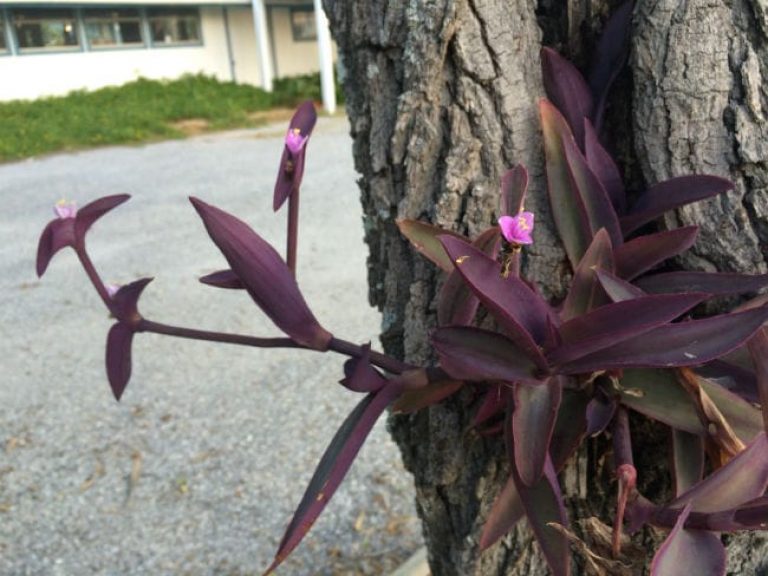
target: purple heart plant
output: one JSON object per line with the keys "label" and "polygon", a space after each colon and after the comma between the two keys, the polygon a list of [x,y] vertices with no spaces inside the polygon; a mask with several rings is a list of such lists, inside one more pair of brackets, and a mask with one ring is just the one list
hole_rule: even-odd
{"label": "purple heart plant", "polygon": [[[244,290],[284,334],[284,338],[264,338],[166,325],[147,319],[138,310],[138,299],[151,279],[145,278],[118,288],[104,285],[88,255],[84,238],[92,223],[128,198],[127,194],[102,198],[78,210],[72,205],[60,204],[38,243],[37,272],[42,276],[56,251],[71,246],[115,321],[106,340],[106,369],[114,396],[119,399],[130,379],[132,339],[142,332],[257,347],[285,347],[337,352],[348,357],[340,384],[361,397],[328,446],[265,574],[271,573],[296,548],[335,492],[375,423],[388,407],[405,413],[423,409],[469,387],[479,398],[474,424],[482,433],[502,435],[507,448],[510,477],[489,513],[479,544],[484,551],[526,516],[554,576],[571,574],[571,547],[585,546],[571,533],[558,475],[586,439],[605,433],[611,440],[617,491],[610,558],[588,551],[587,561],[603,567],[626,560],[621,547],[626,535],[647,524],[669,532],[653,559],[652,575],[724,575],[726,554],[720,532],[764,529],[768,520],[768,342],[766,297],[756,297],[729,313],[693,319],[690,311],[709,298],[757,291],[768,284],[768,275],[654,271],[658,265],[690,248],[698,234],[696,226],[658,232],[649,225],[669,210],[730,191],[732,182],[716,176],[683,176],[656,184],[629,201],[618,168],[598,137],[607,92],[624,62],[629,4],[622,6],[606,27],[590,80],[551,49],[542,51],[543,79],[549,99],[540,103],[549,198],[554,221],[574,275],[563,301],[545,301],[532,281],[521,276],[521,252],[536,239],[533,214],[524,210],[529,174],[519,165],[502,176],[498,224],[471,240],[420,221],[400,220],[402,234],[445,273],[437,309],[438,325],[430,337],[437,363],[426,367],[415,366],[334,336],[318,323],[295,281],[298,198],[310,136],[317,117],[311,102],[300,106],[289,126],[275,188],[274,210],[289,200],[287,264],[276,250],[240,219],[195,197],[190,200],[230,267],[200,280],[216,287]],[[654,420],[669,428],[675,496],[670,501],[654,502],[640,494],[628,413]],[[473,327],[480,306],[495,322],[495,330]]]}

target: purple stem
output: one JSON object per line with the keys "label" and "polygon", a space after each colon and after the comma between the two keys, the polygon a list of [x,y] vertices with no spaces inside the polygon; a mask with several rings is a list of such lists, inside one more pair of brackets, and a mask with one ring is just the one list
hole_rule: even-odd
{"label": "purple stem", "polygon": [[287,265],[295,277],[296,275],[298,232],[299,209],[300,193],[299,188],[297,185],[289,196],[288,201],[287,243],[286,258]]}
{"label": "purple stem", "polygon": [[619,406],[614,417],[613,433],[614,464],[616,469],[625,464],[634,465],[633,460],[628,412],[625,408]]}
{"label": "purple stem", "polygon": [[107,308],[111,312],[113,312],[113,302],[107,290],[87,252],[84,246],[76,246],[75,250],[80,261],[88,277]]}
{"label": "purple stem", "polygon": [[[370,351],[369,356],[371,363],[393,374],[400,374],[408,370],[417,368],[414,366],[400,361],[384,354],[374,351]],[[353,357],[361,357],[363,353],[363,348],[350,342],[333,337],[329,345],[329,349],[341,354]]]}
{"label": "purple stem", "polygon": [[236,344],[264,348],[306,348],[288,338],[262,338],[245,335],[225,333],[193,329],[159,323],[142,318],[139,323],[136,331],[141,331],[183,338],[215,342]]}

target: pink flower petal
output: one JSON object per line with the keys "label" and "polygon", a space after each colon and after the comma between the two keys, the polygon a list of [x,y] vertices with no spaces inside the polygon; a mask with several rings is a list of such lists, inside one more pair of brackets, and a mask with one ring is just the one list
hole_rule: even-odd
{"label": "pink flower petal", "polygon": [[54,207],[54,212],[56,216],[60,219],[74,218],[77,213],[77,206],[75,202],[68,202],[62,198]]}
{"label": "pink flower petal", "polygon": [[297,127],[289,130],[286,136],[285,141],[286,146],[290,152],[294,155],[298,154],[303,148],[308,139],[308,136],[302,136],[300,131]]}
{"label": "pink flower petal", "polygon": [[515,216],[502,216],[498,221],[503,235],[508,242],[519,245],[526,244],[531,244],[533,241],[531,235],[534,223],[534,215],[530,212],[521,212]]}

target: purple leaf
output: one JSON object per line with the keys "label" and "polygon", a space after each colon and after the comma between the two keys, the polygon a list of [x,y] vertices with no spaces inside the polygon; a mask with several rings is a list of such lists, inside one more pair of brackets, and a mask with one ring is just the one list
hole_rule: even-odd
{"label": "purple leaf", "polygon": [[[454,325],[472,325],[480,302],[464,280],[460,273],[453,268],[442,287],[439,295],[437,309],[438,322],[439,326]],[[484,231],[471,243],[494,261],[497,257],[500,249],[500,232],[498,227],[493,227]],[[447,257],[445,250],[440,243],[440,249],[443,255]]]}
{"label": "purple leaf", "polygon": [[672,469],[675,487],[676,497],[682,494],[702,479],[705,465],[704,442],[701,436],[675,429],[672,429],[673,465]]}
{"label": "purple leaf", "polygon": [[526,514],[518,491],[515,485],[514,479],[510,477],[495,501],[484,526],[480,541],[480,550],[484,551],[495,543],[515,526]]}
{"label": "purple leaf", "polygon": [[591,118],[593,107],[592,96],[589,87],[581,74],[575,66],[552,49],[545,47],[541,50],[542,77],[546,94],[549,99],[567,120],[579,146],[583,146],[584,140],[584,118]]}
{"label": "purple leaf", "polygon": [[543,343],[548,335],[548,320],[550,311],[543,299],[521,280],[514,276],[502,277],[500,265],[477,249],[463,241],[450,236],[441,236],[440,240],[456,268],[475,294],[509,335],[512,340],[541,368],[547,366],[536,342]]}
{"label": "purple leaf", "polygon": [[589,402],[586,411],[587,426],[586,431],[587,436],[592,437],[596,436],[603,432],[611,422],[618,406],[618,402],[611,398],[607,398],[602,394],[596,394]]}
{"label": "purple leaf", "polygon": [[412,413],[438,403],[454,394],[464,386],[464,382],[457,380],[452,380],[447,379],[430,382],[421,388],[410,390],[406,390],[392,406],[392,411],[396,413]]}
{"label": "purple leaf", "polygon": [[477,411],[473,420],[473,425],[477,427],[485,423],[504,412],[508,404],[511,386],[505,383],[497,383],[492,385],[485,393],[481,404]]}
{"label": "purple leaf", "polygon": [[219,288],[228,289],[245,289],[245,286],[236,274],[231,270],[228,269],[215,272],[202,277],[198,280],[202,283]]}
{"label": "purple leaf", "polygon": [[113,325],[108,334],[106,348],[106,368],[109,383],[116,400],[120,399],[131,376],[131,353],[134,330],[131,326],[118,322]]}
{"label": "purple leaf", "polygon": [[657,184],[648,189],[631,208],[628,214],[621,219],[621,226],[625,236],[643,225],[656,219],[666,212],[687,204],[708,198],[733,189],[733,183],[725,178],[708,175],[694,175],[673,178]]}
{"label": "purple leaf", "polygon": [[[567,528],[568,520],[559,484],[550,458],[547,459],[544,469],[544,474],[538,482],[530,487],[523,483],[512,464],[512,475],[530,526],[546,560],[554,576],[570,576],[570,550],[568,542],[564,535],[549,524],[556,523]],[[511,461],[514,462],[514,454],[511,454]],[[512,444],[508,439],[508,447]]]}
{"label": "purple leaf", "polygon": [[651,569],[651,576],[723,576],[725,571],[726,551],[720,539],[716,534],[706,531],[685,529],[684,525],[691,511],[690,507],[685,507],[681,513],[676,524],[653,558]]}
{"label": "purple leaf", "polygon": [[[703,436],[708,434],[701,421],[688,392],[679,384],[675,370],[640,370],[631,369],[624,370],[621,379],[620,402],[636,411],[682,431]],[[763,429],[760,413],[756,408],[741,398],[718,385],[705,379],[699,379],[699,385],[714,403],[742,442],[748,442]]]}
{"label": "purple leaf", "polygon": [[36,270],[38,277],[42,277],[54,255],[60,250],[65,247],[75,245],[74,218],[67,218],[65,219],[55,219],[49,222],[44,229],[39,239],[38,246],[36,264]]}
{"label": "purple leaf", "polygon": [[[691,226],[638,237],[616,248],[614,254],[616,266],[616,275],[626,280],[631,280],[662,262],[687,250],[694,244],[698,231],[698,226]],[[709,292],[706,290],[692,290],[690,291]]]}
{"label": "purple leaf", "polygon": [[587,428],[586,411],[589,399],[585,393],[564,389],[550,445],[550,453],[555,471],[559,473],[564,467],[567,462],[580,445],[586,434]]}
{"label": "purple leaf", "polygon": [[584,207],[578,194],[574,189],[563,147],[563,140],[574,138],[565,120],[555,107],[546,100],[541,100],[539,104],[544,143],[549,200],[553,218],[560,238],[573,268],[577,267],[590,242],[591,235]]}
{"label": "purple leaf", "polygon": [[154,278],[142,278],[119,288],[112,298],[112,312],[116,318],[133,329],[137,328],[141,320],[141,316],[138,311],[138,301],[143,291]]}
{"label": "purple leaf", "polygon": [[596,277],[595,270],[599,269],[612,271],[614,267],[612,248],[609,236],[606,231],[602,230],[596,234],[591,244],[576,268],[571,286],[562,307],[561,317],[565,321],[572,319],[606,303],[608,299]]}
{"label": "purple leaf", "polygon": [[365,440],[379,417],[390,403],[402,392],[402,386],[398,381],[392,381],[378,392],[367,395],[355,408],[339,429],[323,455],[302,499],[283,537],[273,562],[264,575],[272,573],[298,545],[319,516],[342,481]]}
{"label": "purple leaf", "polygon": [[747,448],[733,458],[726,464],[668,504],[667,508],[679,508],[690,504],[692,511],[708,513],[729,510],[762,495],[768,486],[768,444],[765,433],[760,432],[751,442]]}
{"label": "purple leaf", "polygon": [[752,370],[718,359],[699,367],[694,370],[702,377],[712,381],[742,398],[748,402],[754,404],[761,404],[758,394],[756,374]]}
{"label": "purple leaf", "polygon": [[379,391],[387,382],[386,378],[373,368],[370,362],[370,344],[364,344],[362,347],[363,353],[361,357],[357,358],[351,358],[345,362],[344,366],[345,378],[339,382],[350,391],[367,393]]}
{"label": "purple leaf", "polygon": [[704,292],[715,295],[733,295],[756,291],[768,286],[768,274],[753,275],[749,274],[727,273],[687,272],[674,272],[657,274],[652,276],[646,276],[638,280],[637,285],[648,293]]}
{"label": "purple leaf", "polygon": [[501,185],[501,215],[508,215],[513,216],[523,211],[529,180],[528,170],[522,164],[518,164],[513,169],[509,170],[502,176]]}
{"label": "purple leaf", "polygon": [[82,208],[78,210],[75,220],[75,234],[78,242],[83,242],[87,232],[94,223],[105,214],[131,198],[129,194],[120,194],[100,198],[91,202]]}
{"label": "purple leaf", "polygon": [[616,213],[620,215],[626,213],[626,191],[618,168],[613,159],[602,145],[591,123],[585,119],[585,144],[584,153],[588,166],[601,182],[610,199]]}
{"label": "purple leaf", "polygon": [[542,384],[532,385],[521,383],[516,384],[514,390],[514,410],[512,414],[512,439],[515,443],[515,465],[521,481],[527,486],[534,486],[542,477],[545,463],[549,457],[549,447],[562,395],[562,383],[558,377],[552,377]]}
{"label": "purple leaf", "polygon": [[616,9],[607,22],[594,50],[589,78],[589,85],[595,101],[594,112],[595,123],[598,127],[602,125],[602,118],[609,90],[625,63],[629,53],[633,2],[628,0]]}
{"label": "purple leaf", "polygon": [[601,286],[612,302],[620,302],[642,297],[647,295],[645,292],[627,281],[621,279],[607,271],[596,268],[594,271],[598,279]]}
{"label": "purple leaf", "polygon": [[[306,142],[295,155],[286,144],[284,148],[274,190],[273,207],[274,211],[278,210],[293,191],[299,188],[302,180],[305,162]],[[298,135],[303,138],[309,138],[316,123],[317,115],[312,101],[305,101],[297,109],[290,122],[288,134],[295,134],[298,129]]]}
{"label": "purple leaf", "polygon": [[563,365],[600,350],[641,335],[670,322],[703,301],[706,296],[701,294],[681,294],[646,296],[621,302],[608,304],[566,322],[558,328],[562,344],[547,354],[547,360],[550,365]]}
{"label": "purple leaf", "polygon": [[440,364],[451,377],[459,380],[482,381],[500,380],[505,381],[522,381],[536,384],[541,380],[538,367],[512,340],[498,333],[469,327],[446,327],[435,330],[432,336],[432,343],[440,359]]}
{"label": "purple leaf", "polygon": [[589,167],[586,159],[572,138],[563,138],[562,141],[569,170],[574,190],[581,197],[581,203],[584,207],[592,238],[601,229],[605,228],[610,237],[613,247],[619,247],[623,242],[623,237],[617,216],[612,203],[602,183]]}
{"label": "purple leaf", "polygon": [[621,342],[562,366],[562,372],[572,374],[587,373],[597,370],[604,370],[616,368],[692,366],[708,362],[734,349],[747,340],[768,318],[768,307],[739,313],[726,314],[701,320],[696,320],[661,326],[634,338]]}
{"label": "purple leaf", "polygon": [[210,236],[225,256],[232,270],[241,280],[252,298],[280,329],[299,344],[321,351],[327,349],[332,335],[320,326],[304,300],[293,275],[277,252],[265,241],[242,221],[224,211],[195,198],[189,198],[201,217]]}
{"label": "purple leaf", "polygon": [[755,366],[756,379],[765,430],[768,435],[768,333],[765,328],[760,328],[748,342],[748,348]]}
{"label": "purple leaf", "polygon": [[420,221],[404,219],[397,222],[398,227],[401,233],[409,240],[416,250],[446,272],[452,272],[454,268],[452,261],[446,253],[438,239],[439,236],[447,235],[451,235],[457,238],[464,239],[464,237],[454,232]]}

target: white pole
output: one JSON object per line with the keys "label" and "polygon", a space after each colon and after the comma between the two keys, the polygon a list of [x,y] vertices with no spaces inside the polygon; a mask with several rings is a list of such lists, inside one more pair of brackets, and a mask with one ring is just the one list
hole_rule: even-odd
{"label": "white pole", "polygon": [[267,21],[264,0],[252,0],[252,8],[254,25],[261,76],[261,86],[266,92],[271,92],[273,88],[273,73],[271,65],[271,57],[269,45]]}
{"label": "white pole", "polygon": [[332,115],[336,109],[336,100],[334,78],[333,59],[331,41],[331,37],[327,18],[323,10],[321,0],[314,0],[314,6],[317,34],[321,81],[321,90],[324,110]]}

